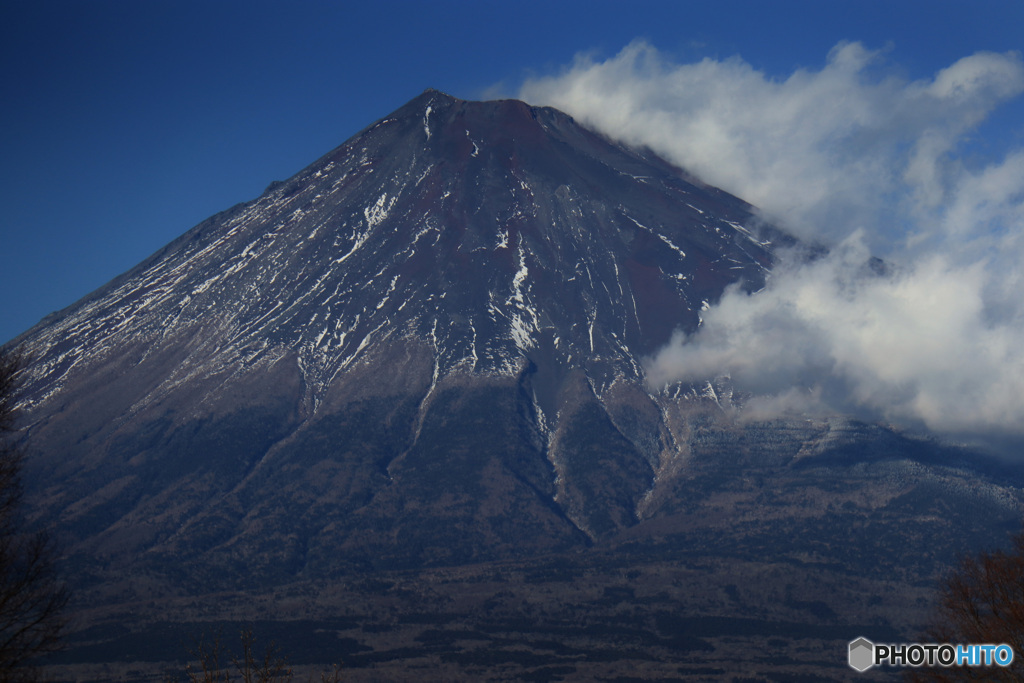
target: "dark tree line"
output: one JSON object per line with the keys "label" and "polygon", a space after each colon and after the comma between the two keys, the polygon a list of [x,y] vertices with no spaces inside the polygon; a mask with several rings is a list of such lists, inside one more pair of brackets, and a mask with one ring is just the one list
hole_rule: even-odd
{"label": "dark tree line", "polygon": [[33,666],[35,658],[57,648],[63,626],[62,612],[68,598],[66,590],[55,574],[52,551],[45,532],[28,533],[21,512],[22,487],[20,478],[24,455],[18,439],[15,421],[21,374],[26,360],[22,353],[0,349],[0,682],[39,680],[39,670]]}
{"label": "dark tree line", "polygon": [[[262,658],[257,654],[253,632],[244,629],[241,633],[242,652],[240,657],[229,655],[219,636],[203,636],[189,652],[191,658],[197,660],[187,665],[184,675],[188,683],[232,683],[236,681],[243,683],[289,683],[295,680],[295,674],[274,643],[269,644]],[[338,683],[342,682],[341,665],[337,664],[332,671],[321,672],[320,683]],[[172,673],[166,677],[164,683],[175,683],[182,678]],[[311,675],[308,683],[315,683]]]}

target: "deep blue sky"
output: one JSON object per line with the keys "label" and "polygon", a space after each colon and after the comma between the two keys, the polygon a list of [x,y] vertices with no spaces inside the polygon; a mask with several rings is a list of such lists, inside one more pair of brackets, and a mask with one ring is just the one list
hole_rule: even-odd
{"label": "deep blue sky", "polygon": [[[130,267],[211,214],[259,195],[271,181],[287,177],[430,86],[468,100],[516,93],[524,78],[558,72],[583,50],[608,58],[638,37],[680,61],[739,56],[768,75],[782,79],[798,68],[820,69],[830,49],[841,40],[858,40],[870,48],[888,48],[888,66],[910,79],[923,78],[978,50],[1024,50],[1024,2],[863,1],[859,0],[667,2],[376,2],[290,2],[159,0],[2,0],[0,11],[0,227],[0,285],[4,303],[0,317],[0,344],[28,329],[48,312],[65,307]],[[978,140],[1024,140],[1024,107],[1018,102],[999,111]]]}

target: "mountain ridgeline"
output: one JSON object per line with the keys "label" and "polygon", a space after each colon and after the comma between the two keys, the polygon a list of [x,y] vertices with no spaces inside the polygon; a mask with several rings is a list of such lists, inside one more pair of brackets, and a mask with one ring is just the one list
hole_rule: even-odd
{"label": "mountain ridgeline", "polygon": [[[997,538],[1014,520],[1021,501],[1018,485],[965,470],[964,452],[843,418],[752,423],[734,421],[728,382],[658,389],[647,386],[643,362],[680,330],[691,332],[727,287],[763,288],[777,246],[795,242],[783,232],[758,223],[751,205],[696,180],[647,150],[631,149],[590,131],[559,111],[514,101],[466,102],[429,90],[258,198],[212,217],[105,286],[16,339],[32,351],[23,407],[33,456],[28,465],[31,517],[56,524],[84,602],[92,605],[233,590],[274,590],[298,582],[509,562],[655,545],[717,559],[727,548],[735,563],[825,558],[838,585],[857,590],[837,564],[857,576],[871,549],[889,548],[880,561],[927,575],[970,538]],[[891,549],[910,544],[921,551],[910,558]],[[979,532],[978,513],[992,522]]]}

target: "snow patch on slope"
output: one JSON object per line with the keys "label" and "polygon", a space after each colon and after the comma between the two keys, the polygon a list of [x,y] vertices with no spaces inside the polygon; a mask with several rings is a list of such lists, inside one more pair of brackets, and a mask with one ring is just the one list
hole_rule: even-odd
{"label": "snow patch on slope", "polygon": [[375,203],[375,204],[364,209],[364,214],[368,227],[372,229],[385,220],[396,201],[397,197],[388,198],[386,193],[382,193]]}

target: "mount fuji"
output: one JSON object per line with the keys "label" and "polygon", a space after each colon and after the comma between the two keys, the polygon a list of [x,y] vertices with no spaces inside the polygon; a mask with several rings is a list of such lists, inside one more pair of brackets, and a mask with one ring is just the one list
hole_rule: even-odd
{"label": "mount fuji", "polygon": [[[926,589],[954,554],[1014,529],[1023,499],[1017,475],[962,448],[843,417],[760,421],[741,420],[727,378],[652,388],[643,364],[678,331],[693,332],[727,287],[763,288],[778,251],[798,241],[760,220],[753,206],[699,181],[648,150],[633,149],[586,129],[559,111],[514,101],[467,102],[430,89],[259,197],[209,218],[135,267],[13,341],[32,351],[22,405],[30,456],[26,468],[30,519],[55,527],[78,602],[79,627],[59,664],[87,676],[114,662],[162,662],[176,656],[159,648],[166,622],[198,627],[263,619],[285,644],[299,633],[300,660],[339,656],[357,677],[417,680],[442,663],[456,680],[530,675],[542,681],[645,669],[645,675],[696,677],[754,660],[780,675],[830,675],[830,648],[859,636],[911,638],[926,607]],[[904,602],[879,601],[897,586]],[[621,618],[621,628],[595,628]]]}

